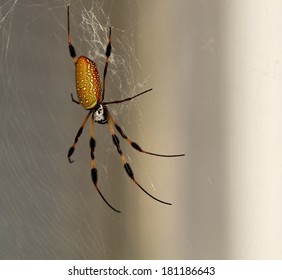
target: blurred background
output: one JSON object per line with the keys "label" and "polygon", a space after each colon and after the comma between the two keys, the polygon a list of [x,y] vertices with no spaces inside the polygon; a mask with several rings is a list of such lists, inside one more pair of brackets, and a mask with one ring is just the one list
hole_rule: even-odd
{"label": "blurred background", "polygon": [[90,178],[89,123],[85,128],[73,156],[75,163],[69,164],[66,154],[86,114],[83,108],[71,102],[70,93],[75,93],[74,65],[67,48],[67,1],[1,0],[0,9],[0,198],[0,259],[282,259],[282,42],[280,31],[282,24],[282,2],[277,0],[262,1],[252,0],[223,1],[219,0],[135,0],[71,1],[70,16],[72,41],[78,55],[86,55],[93,58],[102,73],[105,61],[104,52],[107,42],[108,26],[112,26],[112,52],[107,80],[106,101],[128,97],[152,87],[153,91],[122,105],[110,105],[109,109],[126,133],[145,149],[159,153],[186,153],[184,158],[160,158],[138,153],[122,141],[122,148],[140,184],[156,197],[171,202],[172,206],[163,205],[153,200],[137,188],[126,175],[106,125],[95,124],[96,149],[95,154],[100,189],[111,204],[123,213],[117,214],[104,203],[95,190]]}

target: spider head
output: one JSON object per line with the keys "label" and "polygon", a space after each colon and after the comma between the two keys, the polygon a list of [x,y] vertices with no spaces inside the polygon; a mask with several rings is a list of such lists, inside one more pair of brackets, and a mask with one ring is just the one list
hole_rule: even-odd
{"label": "spider head", "polygon": [[101,124],[106,124],[108,122],[107,117],[107,109],[105,105],[100,104],[97,109],[94,113],[94,118],[95,122],[97,122]]}

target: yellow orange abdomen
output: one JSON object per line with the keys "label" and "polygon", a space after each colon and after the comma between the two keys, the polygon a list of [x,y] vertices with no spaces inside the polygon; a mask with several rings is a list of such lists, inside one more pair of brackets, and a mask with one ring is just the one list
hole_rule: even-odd
{"label": "yellow orange abdomen", "polygon": [[80,104],[86,109],[90,109],[94,108],[97,104],[101,102],[101,84],[99,75],[97,67],[95,63],[91,60],[84,56],[80,56],[75,63],[75,68],[76,86],[77,94]]}

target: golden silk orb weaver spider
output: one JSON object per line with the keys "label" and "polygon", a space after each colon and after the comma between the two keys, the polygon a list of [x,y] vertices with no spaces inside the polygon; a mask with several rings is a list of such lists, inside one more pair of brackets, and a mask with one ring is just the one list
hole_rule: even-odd
{"label": "golden silk orb weaver spider", "polygon": [[149,89],[131,97],[119,100],[107,102],[104,102],[106,77],[108,69],[109,60],[112,48],[111,41],[111,26],[109,29],[108,42],[105,53],[106,58],[103,75],[102,86],[97,67],[94,61],[85,56],[81,56],[77,57],[75,49],[71,42],[70,31],[69,8],[68,5],[67,12],[68,42],[69,52],[75,64],[75,70],[76,88],[78,101],[74,99],[71,93],[71,98],[74,103],[82,105],[88,112],[83,122],[76,135],[72,146],[69,148],[68,155],[69,162],[72,163],[71,157],[75,150],[76,145],[90,116],[91,116],[90,131],[90,144],[91,166],[91,176],[93,184],[101,197],[108,206],[113,210],[120,213],[120,211],[113,207],[105,198],[98,187],[97,180],[98,182],[97,170],[95,166],[95,159],[94,152],[96,144],[94,137],[94,122],[101,124],[107,124],[114,144],[118,152],[126,173],[133,182],[144,192],[153,199],[164,204],[170,205],[172,204],[156,198],[143,188],[135,178],[133,171],[126,159],[121,149],[119,139],[115,133],[115,128],[121,136],[123,138],[138,152],[161,157],[177,157],[184,156],[184,154],[167,155],[154,153],[143,150],[138,144],[127,137],[120,126],[116,122],[110,113],[106,105],[126,102],[131,100],[152,90],[153,89]]}

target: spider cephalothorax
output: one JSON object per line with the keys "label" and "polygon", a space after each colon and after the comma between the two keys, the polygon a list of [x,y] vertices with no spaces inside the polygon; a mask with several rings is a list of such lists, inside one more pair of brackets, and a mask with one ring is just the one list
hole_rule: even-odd
{"label": "spider cephalothorax", "polygon": [[107,122],[107,107],[105,105],[101,104],[97,107],[99,108],[94,112],[94,121],[100,124],[106,124]]}
{"label": "spider cephalothorax", "polygon": [[131,97],[119,100],[107,102],[104,102],[105,90],[105,84],[109,60],[111,53],[111,27],[109,30],[108,42],[105,53],[106,59],[103,75],[102,86],[100,81],[99,72],[94,61],[84,56],[76,57],[75,49],[71,42],[70,35],[69,12],[69,5],[67,9],[68,37],[68,43],[70,55],[74,61],[75,67],[76,88],[78,101],[73,98],[71,94],[72,101],[83,106],[88,112],[82,124],[77,133],[73,144],[68,151],[68,158],[70,163],[72,163],[71,157],[75,150],[75,147],[91,114],[90,132],[91,130],[90,143],[91,167],[91,176],[93,184],[101,197],[110,208],[117,212],[121,212],[114,208],[105,198],[98,187],[97,183],[98,179],[94,153],[96,145],[96,142],[94,138],[94,122],[101,124],[108,124],[109,131],[112,137],[112,140],[118,152],[126,173],[131,180],[144,192],[149,196],[155,200],[165,204],[171,205],[171,203],[166,202],[155,197],[145,190],[138,182],[135,178],[133,171],[126,159],[121,149],[119,139],[115,132],[115,130],[136,150],[139,152],[156,156],[165,157],[175,157],[184,156],[184,154],[170,155],[165,155],[149,152],[142,149],[138,144],[127,137],[120,126],[116,122],[108,110],[105,104],[115,104],[129,101],[152,90],[153,89],[149,89]]}

